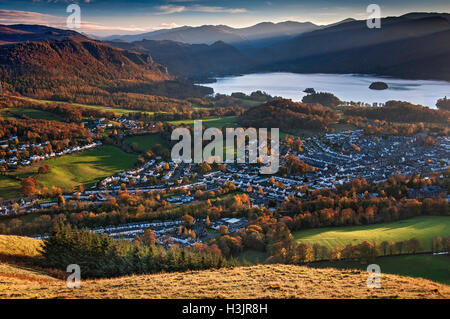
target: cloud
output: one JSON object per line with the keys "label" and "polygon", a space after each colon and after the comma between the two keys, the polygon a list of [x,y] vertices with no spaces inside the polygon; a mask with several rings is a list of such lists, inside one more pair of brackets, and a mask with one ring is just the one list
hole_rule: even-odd
{"label": "cloud", "polygon": [[[35,24],[44,25],[57,28],[67,29],[67,25],[66,21],[67,17],[63,16],[58,16],[34,12],[10,10],[0,10],[0,24]],[[121,27],[119,26],[109,26],[85,20],[81,19],[81,28],[75,30],[85,32],[106,31],[143,32],[151,30],[148,28],[144,28],[136,26]]]}
{"label": "cloud", "polygon": [[57,23],[61,23],[63,18],[56,16],[48,14],[44,14],[35,12],[22,11],[10,10],[0,10],[0,24],[38,24]]}
{"label": "cloud", "polygon": [[186,8],[185,6],[167,5],[161,5],[163,6],[158,6],[157,9],[160,10],[159,14],[169,14],[178,13],[182,12],[186,10]]}
{"label": "cloud", "polygon": [[159,10],[159,14],[169,14],[185,12],[193,12],[214,13],[244,13],[248,11],[244,8],[228,8],[217,6],[210,6],[196,5],[188,6],[174,5],[170,4],[168,5],[164,5],[155,7]]}
{"label": "cloud", "polygon": [[153,30],[166,29],[171,29],[179,27],[180,26],[175,23],[161,23],[160,25],[152,29],[155,29]]}

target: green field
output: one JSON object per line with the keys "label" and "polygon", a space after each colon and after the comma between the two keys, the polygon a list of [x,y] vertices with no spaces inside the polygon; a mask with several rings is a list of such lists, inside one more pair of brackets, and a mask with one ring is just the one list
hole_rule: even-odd
{"label": "green field", "polygon": [[62,121],[61,117],[55,114],[48,112],[40,110],[35,109],[23,108],[9,108],[1,110],[1,115],[5,117],[11,117],[15,118],[23,116],[26,116],[33,119],[42,119],[52,121]]}
{"label": "green field", "polygon": [[408,238],[417,238],[421,240],[425,251],[430,251],[430,239],[434,236],[438,235],[443,237],[450,236],[450,217],[438,216],[427,216],[425,217],[420,217],[388,223],[362,226],[354,226],[327,228],[311,229],[299,231],[293,234],[296,241],[301,242],[316,243],[327,246],[328,248],[343,247],[350,243],[359,243],[365,240],[381,242],[385,240],[399,241]]}
{"label": "green field", "polygon": [[[24,177],[32,175],[44,186],[48,187],[55,186],[67,189],[71,189],[82,184],[89,186],[108,176],[112,175],[120,171],[132,168],[136,162],[137,156],[133,154],[128,154],[116,147],[110,146],[102,146],[101,148],[94,150],[63,156],[18,169],[16,173],[19,177]],[[52,170],[49,173],[42,175],[37,174],[38,166],[43,163],[50,165]]]}
{"label": "green field", "polygon": [[9,178],[4,176],[0,176],[0,198],[5,199],[11,199],[19,197],[21,194],[21,183],[17,180]]}
{"label": "green field", "polygon": [[[221,128],[224,127],[228,127],[230,128],[237,127],[237,122],[238,116],[226,116],[222,117],[211,117],[203,119],[201,119],[204,126],[208,128],[211,127]],[[192,125],[194,124],[194,120],[180,120],[178,121],[170,121],[171,124],[176,125],[181,125],[183,124]]]}
{"label": "green field", "polygon": [[268,256],[267,252],[263,252],[254,250],[247,250],[243,252],[236,258],[240,261],[243,262],[245,261],[252,264],[260,264],[264,262],[268,257]]}
{"label": "green field", "polygon": [[[381,273],[395,274],[413,277],[419,277],[447,284],[450,284],[450,256],[416,255],[410,255],[406,256],[393,256],[377,258],[373,263],[378,264],[381,269]],[[325,262],[313,263],[308,266],[315,268],[326,268],[330,267],[340,269],[357,269],[366,270],[367,266],[355,261],[356,262],[344,261],[335,261],[331,262]],[[383,285],[383,277],[381,277],[381,285]]]}
{"label": "green field", "polygon": [[42,100],[26,97],[28,98],[23,98],[34,102],[42,103],[46,104],[47,103],[62,103],[73,106],[98,109],[104,111],[109,111],[114,113],[119,116],[123,114],[134,113],[139,112],[144,113],[148,113],[153,114],[154,112],[135,110],[128,109],[115,107],[111,107],[99,105],[93,105],[76,103],[72,103],[61,101]]}
{"label": "green field", "polygon": [[163,146],[167,147],[167,141],[162,138],[161,135],[157,134],[146,134],[148,135],[144,135],[128,137],[124,140],[129,144],[131,144],[135,143],[138,145],[138,149],[142,151],[146,151],[151,149],[154,145],[159,144]]}

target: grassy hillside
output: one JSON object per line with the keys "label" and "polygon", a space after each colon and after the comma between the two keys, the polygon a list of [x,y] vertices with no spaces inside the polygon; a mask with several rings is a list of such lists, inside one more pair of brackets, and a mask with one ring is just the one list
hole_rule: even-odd
{"label": "grassy hillside", "polygon": [[132,168],[136,160],[136,155],[126,153],[116,147],[110,146],[102,146],[101,148],[89,151],[77,153],[45,161],[45,164],[51,165],[51,169],[50,173],[37,175],[37,168],[43,163],[39,163],[21,168],[15,173],[20,177],[25,177],[34,174],[38,181],[47,187],[56,186],[66,189],[70,189],[79,185],[84,184],[88,185],[98,181],[119,171]]}
{"label": "grassy hillside", "polygon": [[[218,117],[214,116],[207,118],[201,119],[204,126],[208,128],[211,127],[219,128],[226,127],[230,128],[235,127],[237,127],[237,116],[228,116]],[[178,121],[170,121],[171,124],[175,125],[179,125],[183,124],[192,125],[194,124],[194,120],[180,120]]]}
{"label": "grassy hillside", "polygon": [[[145,111],[135,110],[123,108],[115,107],[111,107],[99,105],[95,105],[76,103],[64,101],[60,102],[68,105],[80,107],[97,109],[101,110],[105,112],[112,112],[116,114],[118,116],[125,114],[140,112],[153,114],[155,112]],[[27,97],[23,97],[24,100],[28,100],[33,102],[44,103],[42,104],[51,103],[57,103],[57,101],[45,100],[36,99]]]}
{"label": "grassy hillside", "polygon": [[0,114],[4,117],[11,117],[15,118],[23,116],[26,116],[33,119],[40,119],[54,121],[61,121],[62,119],[58,115],[48,112],[34,109],[24,108],[7,108],[2,110],[1,110]]}
{"label": "grassy hillside", "polygon": [[343,247],[350,243],[359,243],[365,240],[380,242],[386,240],[398,241],[414,237],[420,239],[424,246],[425,251],[430,251],[430,239],[434,236],[438,235],[443,237],[450,236],[450,218],[442,216],[427,216],[425,217],[420,217],[388,223],[362,226],[356,226],[325,228],[313,229],[298,231],[293,234],[295,239],[300,242],[316,243],[327,246],[328,248]]}
{"label": "grassy hillside", "polygon": [[42,244],[41,240],[26,237],[7,235],[0,235],[0,254],[5,255],[19,255],[33,257],[40,255],[39,250]]}
{"label": "grassy hillside", "polygon": [[10,199],[19,197],[21,194],[21,185],[19,181],[14,179],[3,176],[0,176],[0,198],[6,199]]}
{"label": "grassy hillside", "polygon": [[81,281],[82,288],[69,290],[63,281],[51,279],[33,271],[26,271],[22,269],[16,272],[15,267],[0,265],[0,298],[185,298],[189,299],[196,298],[450,298],[450,286],[436,283],[427,280],[403,277],[392,275],[382,275],[380,289],[368,289],[366,285],[367,273],[357,270],[314,269],[300,266],[284,265],[263,265],[230,269],[134,276],[111,279]]}
{"label": "grassy hillside", "polygon": [[129,145],[130,144],[136,143],[138,145],[138,149],[142,151],[146,151],[151,149],[154,145],[159,144],[167,147],[167,142],[158,134],[147,134],[149,135],[144,135],[128,137],[127,136],[126,141]]}

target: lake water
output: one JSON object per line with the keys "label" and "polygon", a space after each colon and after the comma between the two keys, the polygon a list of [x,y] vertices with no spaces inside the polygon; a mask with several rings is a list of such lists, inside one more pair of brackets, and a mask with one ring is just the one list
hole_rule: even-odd
{"label": "lake water", "polygon": [[[302,97],[306,94],[301,91],[307,88],[313,88],[319,92],[330,92],[334,94],[343,101],[350,101],[370,103],[384,103],[389,100],[400,100],[435,108],[436,101],[445,96],[450,97],[450,82],[425,80],[408,80],[385,77],[380,77],[367,75],[345,74],[306,74],[284,73],[259,73],[255,74],[217,78],[217,82],[213,83],[201,84],[213,88],[215,93],[230,94],[234,92],[242,92],[247,94],[259,90],[264,91],[273,96],[279,96],[297,101],[301,101]],[[371,83],[377,81],[382,81],[388,84],[389,89],[381,91],[372,90],[368,88]]]}

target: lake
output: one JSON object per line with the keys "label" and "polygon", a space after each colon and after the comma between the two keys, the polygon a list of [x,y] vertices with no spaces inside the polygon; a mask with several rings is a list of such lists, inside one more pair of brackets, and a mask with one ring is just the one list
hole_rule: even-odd
{"label": "lake", "polygon": [[[307,74],[285,73],[259,73],[255,74],[217,78],[217,82],[213,83],[201,84],[213,88],[215,93],[230,94],[234,92],[242,92],[247,94],[259,90],[264,91],[273,96],[279,96],[297,101],[301,101],[302,97],[306,94],[301,91],[307,88],[313,88],[319,92],[330,92],[334,94],[343,101],[350,101],[370,103],[371,104],[375,102],[384,103],[389,100],[400,100],[435,108],[436,101],[445,96],[450,97],[450,82],[427,80],[409,80],[367,75],[347,74]],[[381,91],[372,90],[368,88],[371,83],[377,81],[387,82],[389,89]]]}

